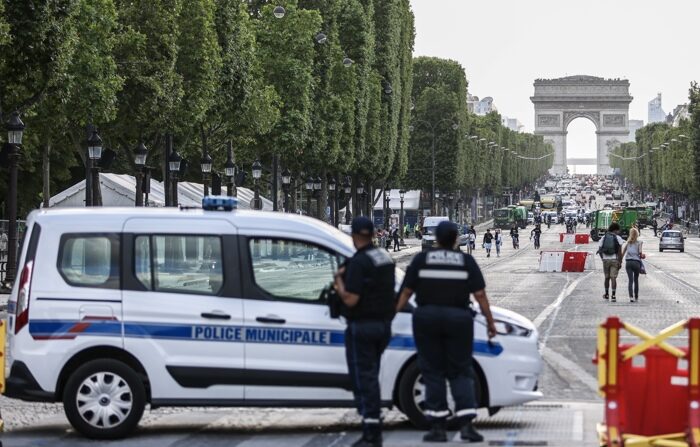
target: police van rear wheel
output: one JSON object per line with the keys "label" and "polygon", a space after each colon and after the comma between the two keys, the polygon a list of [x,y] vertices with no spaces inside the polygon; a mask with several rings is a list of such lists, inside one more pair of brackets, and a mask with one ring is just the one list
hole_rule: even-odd
{"label": "police van rear wheel", "polygon": [[89,438],[102,439],[115,439],[124,437],[134,430],[141,418],[146,402],[146,391],[143,383],[133,369],[121,362],[109,359],[100,359],[88,362],[72,373],[66,384],[63,396],[64,410],[69,421],[76,430]]}
{"label": "police van rear wheel", "polygon": [[[425,387],[423,383],[422,377],[416,361],[408,365],[400,381],[398,394],[399,402],[402,412],[406,415],[413,426],[420,429],[429,429],[429,423],[424,414],[425,402]],[[484,393],[483,384],[479,374],[475,372],[474,377],[475,393],[475,397],[478,407],[482,406]],[[450,411],[454,411],[454,403],[451,396],[448,383],[448,404]]]}

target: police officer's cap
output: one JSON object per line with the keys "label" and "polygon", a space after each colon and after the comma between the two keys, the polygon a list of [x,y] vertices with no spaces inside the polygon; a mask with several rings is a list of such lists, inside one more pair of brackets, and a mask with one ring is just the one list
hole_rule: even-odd
{"label": "police officer's cap", "polygon": [[457,225],[453,222],[447,221],[441,221],[438,225],[435,231],[435,235],[437,240],[440,245],[445,246],[449,246],[453,245],[456,241],[458,234],[458,229]]}
{"label": "police officer's cap", "polygon": [[374,232],[374,226],[371,220],[364,216],[360,216],[353,219],[351,226],[351,230],[352,234],[361,235],[371,237]]}

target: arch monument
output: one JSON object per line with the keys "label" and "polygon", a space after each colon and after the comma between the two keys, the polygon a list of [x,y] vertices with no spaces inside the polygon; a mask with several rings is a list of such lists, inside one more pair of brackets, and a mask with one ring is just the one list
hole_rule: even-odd
{"label": "arch monument", "polygon": [[580,75],[554,79],[537,79],[534,83],[535,92],[531,99],[535,108],[535,134],[543,135],[546,142],[551,143],[555,151],[553,167],[549,171],[554,174],[563,174],[567,172],[567,160],[566,139],[568,125],[577,118],[588,118],[596,127],[597,157],[595,162],[598,174],[611,174],[608,152],[617,145],[629,141],[629,105],[633,98],[629,93],[629,81],[621,79],[607,79],[591,76]]}

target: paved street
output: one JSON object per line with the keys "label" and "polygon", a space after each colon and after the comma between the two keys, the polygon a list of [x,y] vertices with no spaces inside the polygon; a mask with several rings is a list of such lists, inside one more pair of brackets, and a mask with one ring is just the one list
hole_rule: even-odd
{"label": "paved street", "polygon": [[[609,315],[616,315],[653,333],[698,312],[700,296],[700,272],[697,267],[700,256],[700,239],[687,239],[686,253],[658,252],[658,243],[649,230],[642,230],[645,251],[648,255],[648,274],[640,279],[640,298],[638,303],[628,303],[626,290],[627,280],[622,271],[618,288],[618,302],[614,304],[602,301],[602,275],[600,259],[596,259],[596,270],[582,273],[538,273],[537,268],[539,254],[527,240],[527,230],[521,233],[521,249],[514,250],[507,239],[500,257],[486,258],[484,250],[479,249],[474,253],[486,276],[488,294],[492,303],[520,313],[533,320],[539,328],[543,355],[547,365],[539,382],[545,400],[520,407],[507,409],[491,418],[482,412],[477,424],[488,440],[483,445],[597,446],[595,426],[602,418],[602,402],[596,395],[595,366],[591,363],[595,350],[596,326]],[[138,434],[127,440],[108,444],[118,446],[166,445],[305,446],[348,446],[355,438],[360,423],[354,413],[348,410],[233,409],[179,409],[158,409],[146,414]],[[3,436],[3,446],[76,445],[100,445],[78,437],[70,429],[59,405],[30,404],[2,398],[0,404],[8,431]],[[420,445],[421,433],[412,429],[398,412],[390,412],[387,417],[388,433],[385,446]],[[558,236],[563,226],[552,226],[551,230],[544,229],[542,249],[562,249]],[[398,264],[404,268],[419,249],[409,248],[395,254]],[[592,243],[576,249],[594,252],[597,245]],[[680,345],[686,344],[682,335],[671,340]]]}

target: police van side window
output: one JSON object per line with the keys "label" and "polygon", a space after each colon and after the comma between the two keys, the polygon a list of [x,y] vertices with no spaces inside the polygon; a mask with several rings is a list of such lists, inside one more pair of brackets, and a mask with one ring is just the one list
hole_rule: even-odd
{"label": "police van side window", "polygon": [[276,298],[296,300],[304,302],[320,302],[322,290],[332,282],[334,274],[339,266],[339,259],[337,255],[317,246],[297,241],[277,239],[250,239],[249,244],[255,284],[268,294]]}
{"label": "police van side window", "polygon": [[140,282],[149,290],[161,292],[170,292],[209,295],[217,295],[223,287],[222,243],[220,237],[212,236],[178,235],[154,235],[152,236],[136,236],[134,244],[134,263],[135,275]]}
{"label": "police van side window", "polygon": [[60,244],[58,268],[61,275],[68,284],[73,286],[82,287],[115,288],[119,287],[119,238],[115,235],[76,235],[67,234],[62,236]]}

